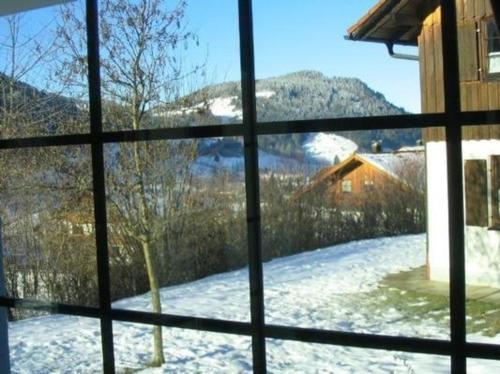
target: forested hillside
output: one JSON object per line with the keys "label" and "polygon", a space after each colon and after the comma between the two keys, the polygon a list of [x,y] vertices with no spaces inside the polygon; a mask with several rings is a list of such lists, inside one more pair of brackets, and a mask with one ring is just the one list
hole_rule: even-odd
{"label": "forested hillside", "polygon": [[[404,110],[388,102],[382,94],[371,89],[364,83],[356,78],[327,77],[321,73],[312,71],[302,71],[278,77],[256,81],[257,103],[257,118],[261,122],[348,117],[357,117],[405,114]],[[180,102],[196,103],[197,112],[183,118],[189,123],[200,121],[200,115],[210,116],[218,123],[233,123],[241,121],[241,92],[239,82],[230,82],[207,87],[184,98]],[[396,149],[404,145],[413,145],[421,137],[420,130],[397,130],[351,131],[338,133],[356,142],[361,150],[368,150],[373,140],[382,140],[385,149]],[[302,147],[309,134],[291,134],[272,137],[268,136],[259,138],[261,149],[271,153],[287,156],[298,156],[303,152]],[[215,110],[214,106],[224,101],[226,111]]]}

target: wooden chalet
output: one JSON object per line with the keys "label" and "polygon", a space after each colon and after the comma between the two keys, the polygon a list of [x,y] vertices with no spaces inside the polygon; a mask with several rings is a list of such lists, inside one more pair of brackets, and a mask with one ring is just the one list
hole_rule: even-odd
{"label": "wooden chalet", "polygon": [[[462,146],[464,163],[465,211],[466,218],[465,237],[467,283],[500,287],[500,183],[500,125],[467,126],[462,131]],[[444,98],[441,13],[438,0],[381,0],[372,9],[347,31],[350,40],[384,43],[392,56],[410,59],[408,55],[398,55],[394,53],[394,45],[417,46],[420,71],[422,113],[444,112]],[[500,109],[500,35],[492,9],[492,0],[456,0],[458,41],[461,109],[467,111]],[[449,276],[448,242],[448,210],[443,207],[447,203],[446,168],[446,146],[443,127],[423,129],[426,158],[428,246],[428,272],[431,279],[448,281]]]}
{"label": "wooden chalet", "polygon": [[363,203],[368,198],[387,198],[388,192],[402,191],[423,192],[423,188],[418,186],[414,178],[406,173],[410,165],[414,166],[413,171],[424,164],[423,149],[415,151],[383,153],[355,153],[343,161],[335,165],[326,167],[320,170],[312,179],[306,190],[308,192],[313,191],[327,197],[333,202],[351,208]]}

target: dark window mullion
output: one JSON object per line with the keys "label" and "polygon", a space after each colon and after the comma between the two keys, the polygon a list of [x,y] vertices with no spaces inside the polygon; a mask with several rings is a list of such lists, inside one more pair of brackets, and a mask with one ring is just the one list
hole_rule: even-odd
{"label": "dark window mullion", "polygon": [[91,129],[92,171],[94,206],[98,284],[99,290],[99,306],[101,326],[101,335],[103,362],[103,372],[108,373],[115,373],[112,324],[110,286],[109,261],[107,235],[106,201],[105,190],[104,161],[102,134],[102,116],[100,82],[98,14],[98,0],[86,0],[88,69],[90,121]]}
{"label": "dark window mullion", "polygon": [[449,244],[450,278],[450,320],[452,351],[451,362],[451,373],[464,373],[466,369],[465,346],[466,342],[465,317],[465,265],[464,232],[463,185],[461,132],[460,119],[460,94],[456,12],[455,0],[441,0],[441,6],[444,91],[446,123],[446,147],[447,163]]}
{"label": "dark window mullion", "polygon": [[251,312],[252,334],[253,369],[255,373],[266,373],[266,358],[264,324],[264,301],[261,244],[261,230],[259,184],[257,127],[256,110],[254,54],[253,37],[252,0],[239,0],[239,22],[241,77],[244,139],[246,206],[247,212],[247,229],[249,262],[250,302]]}

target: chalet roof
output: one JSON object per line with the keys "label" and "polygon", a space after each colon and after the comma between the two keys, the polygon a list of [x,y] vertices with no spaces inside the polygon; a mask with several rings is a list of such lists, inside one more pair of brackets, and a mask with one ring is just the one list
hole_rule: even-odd
{"label": "chalet roof", "polygon": [[400,182],[407,183],[403,174],[405,174],[404,165],[409,165],[416,162],[421,164],[425,156],[421,149],[421,148],[411,151],[384,153],[355,153],[340,163],[335,165],[326,167],[320,170],[312,179],[310,184],[301,193],[313,190],[324,183],[324,182],[333,178],[342,178],[363,164],[368,163]]}
{"label": "chalet roof", "polygon": [[0,16],[3,16],[18,13],[23,11],[27,11],[35,9],[64,3],[69,2],[75,0],[19,0],[15,1],[0,1]]}
{"label": "chalet roof", "polygon": [[407,165],[413,162],[423,160],[424,154],[419,151],[416,152],[406,151],[403,152],[383,153],[373,153],[359,154],[358,156],[363,159],[367,161],[381,170],[389,174],[395,178],[400,179],[401,169],[403,165]]}
{"label": "chalet roof", "polygon": [[347,30],[347,38],[351,40],[378,42],[389,44],[396,44],[417,46],[417,38],[419,34],[424,20],[430,13],[436,9],[439,4],[439,0],[380,0],[361,19]]}

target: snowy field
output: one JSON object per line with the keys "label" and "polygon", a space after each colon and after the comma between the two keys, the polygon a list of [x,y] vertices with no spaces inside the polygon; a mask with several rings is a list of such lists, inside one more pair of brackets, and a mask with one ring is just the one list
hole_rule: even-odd
{"label": "snowy field", "polygon": [[[423,265],[425,261],[425,235],[356,241],[272,261],[264,265],[266,316],[267,323],[350,331],[438,338],[449,338],[448,326],[424,315],[410,322],[398,314],[397,310],[381,302],[375,303],[383,308],[373,308],[364,298],[377,288],[380,281],[385,275]],[[210,373],[234,373],[251,372],[251,340],[246,337],[169,328],[164,329],[166,365],[159,369],[145,368],[151,357],[151,327],[137,324],[114,322],[115,356],[118,372],[162,373],[167,372]],[[99,322],[93,319],[56,315],[10,323],[9,332],[12,368],[14,373],[99,373],[101,369]],[[449,373],[449,359],[445,357],[334,346],[274,340],[267,340],[268,371],[273,373]],[[192,283],[162,289],[164,312],[245,321],[249,321],[248,274],[246,269],[216,275]],[[113,307],[139,310],[150,310],[149,294],[115,302]],[[484,360],[468,360],[468,373],[500,372],[500,366],[496,362]],[[474,339],[500,343],[500,336],[489,339],[475,334]]]}

